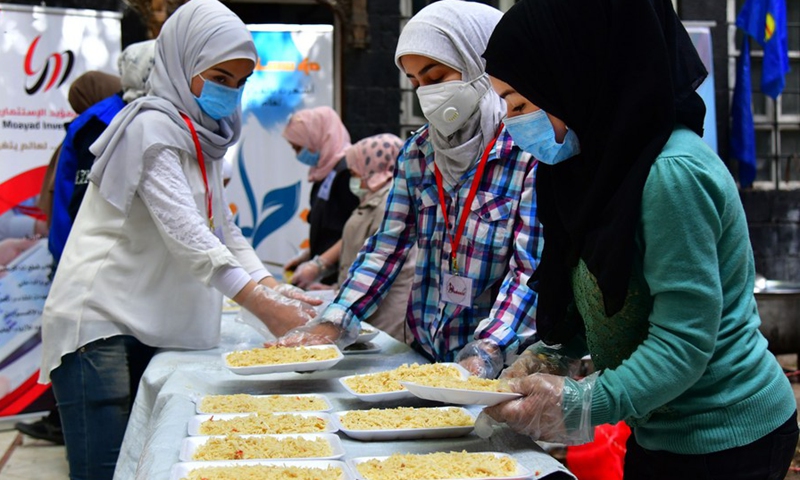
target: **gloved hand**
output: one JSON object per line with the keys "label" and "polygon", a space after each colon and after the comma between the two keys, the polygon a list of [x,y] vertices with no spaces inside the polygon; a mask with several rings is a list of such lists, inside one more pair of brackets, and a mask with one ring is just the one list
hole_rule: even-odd
{"label": "gloved hand", "polygon": [[278,337],[292,329],[305,324],[310,320],[315,317],[316,313],[312,307],[299,300],[285,296],[277,291],[262,285],[258,285],[241,301],[241,306],[251,312],[263,322],[272,334]]}
{"label": "gloved hand", "polygon": [[317,306],[323,303],[321,299],[308,295],[304,290],[295,286],[283,283],[273,287],[273,289],[287,298],[300,301],[311,306]]}
{"label": "gloved hand", "polygon": [[344,327],[344,318],[347,314],[347,310],[340,306],[332,304],[313,320],[288,332],[272,344],[265,344],[265,346],[277,345],[286,346],[314,345],[335,343],[342,350],[356,341],[360,327],[360,322],[356,321],[351,322],[347,328]]}
{"label": "gloved hand", "polygon": [[[590,442],[593,438],[594,430],[590,420],[591,404],[594,385],[599,374],[595,373],[579,381],[567,377],[544,374],[535,374],[522,378],[508,380],[512,392],[521,393],[523,397],[498,404],[484,409],[481,415],[487,415],[497,422],[506,423],[513,431],[530,436],[535,440],[575,445]],[[479,419],[483,426],[487,421]]]}
{"label": "gloved hand", "polygon": [[310,259],[310,252],[307,248],[300,251],[296,256],[292,258],[284,264],[284,271],[294,271],[298,265]]}
{"label": "gloved hand", "polygon": [[466,369],[472,374],[480,377],[494,379],[501,370],[504,362],[503,354],[499,346],[491,340],[485,339],[481,339],[472,341],[464,346],[457,355],[455,361]]}
{"label": "gloved hand", "polygon": [[515,362],[501,373],[500,378],[518,378],[527,376],[536,373],[546,373],[554,375],[573,377],[579,372],[581,359],[570,358],[562,353],[560,345],[549,346],[540,341],[533,344],[520,355]]}
{"label": "gloved hand", "polygon": [[304,289],[308,288],[313,284],[321,280],[333,272],[333,266],[329,264],[320,256],[316,256],[312,259],[302,263],[296,268],[292,276],[292,283]]}

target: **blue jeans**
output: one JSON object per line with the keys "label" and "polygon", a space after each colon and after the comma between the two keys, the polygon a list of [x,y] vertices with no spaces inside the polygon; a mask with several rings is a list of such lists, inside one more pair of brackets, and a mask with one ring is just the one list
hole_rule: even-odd
{"label": "blue jeans", "polygon": [[52,385],[61,416],[71,480],[111,480],[112,478],[139,381],[147,365],[155,352],[155,348],[144,345],[132,336],[116,336],[92,342],[69,354],[63,356],[61,365],[51,372]]}
{"label": "blue jeans", "polygon": [[646,450],[637,443],[633,434],[628,438],[624,469],[624,480],[783,480],[787,472],[798,442],[798,429],[796,411],[784,424],[755,442],[743,446],[708,454],[694,455],[684,455],[661,451]]}

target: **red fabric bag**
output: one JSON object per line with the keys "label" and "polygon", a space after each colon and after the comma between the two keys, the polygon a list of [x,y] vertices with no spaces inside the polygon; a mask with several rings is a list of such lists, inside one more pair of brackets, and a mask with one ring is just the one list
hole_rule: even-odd
{"label": "red fabric bag", "polygon": [[567,447],[566,466],[579,480],[622,480],[624,460],[627,439],[630,435],[630,429],[624,422],[620,422],[615,425],[602,425],[595,427],[594,441],[583,445]]}

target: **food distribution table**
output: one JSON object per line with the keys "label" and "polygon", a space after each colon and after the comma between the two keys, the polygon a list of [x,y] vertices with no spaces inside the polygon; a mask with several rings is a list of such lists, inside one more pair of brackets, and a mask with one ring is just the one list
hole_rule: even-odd
{"label": "food distribution table", "polygon": [[[349,354],[331,369],[308,373],[284,373],[244,376],[233,374],[222,363],[222,353],[260,346],[264,339],[251,327],[235,321],[235,314],[225,313],[222,319],[222,339],[219,347],[204,351],[161,350],[154,357],[143,375],[122,446],[114,480],[168,480],[172,466],[179,461],[180,446],[187,433],[188,420],[195,415],[195,399],[210,394],[293,394],[310,393],[323,394],[330,400],[334,411],[405,406],[442,406],[437,403],[417,399],[378,403],[367,403],[349,394],[337,379],[354,374],[369,373],[392,369],[406,363],[427,363],[421,355],[382,332],[372,342],[382,347],[380,353]],[[507,452],[536,475],[532,478],[562,479],[575,478],[558,462],[527,437],[502,429],[485,441],[473,433],[464,437],[421,440],[366,442],[351,439],[339,432],[346,454],[342,460],[365,456],[382,456],[394,453],[429,453],[438,451]],[[477,414],[481,407],[468,407]]]}

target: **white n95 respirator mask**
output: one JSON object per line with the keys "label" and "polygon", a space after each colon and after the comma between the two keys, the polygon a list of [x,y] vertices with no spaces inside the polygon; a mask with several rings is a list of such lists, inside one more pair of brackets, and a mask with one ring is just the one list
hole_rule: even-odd
{"label": "white n95 respirator mask", "polygon": [[452,135],[465,125],[469,118],[477,111],[481,99],[488,90],[488,86],[481,85],[477,82],[487,76],[485,74],[469,82],[459,81],[451,81],[438,84],[418,87],[416,91],[424,116],[437,131],[446,136]]}

